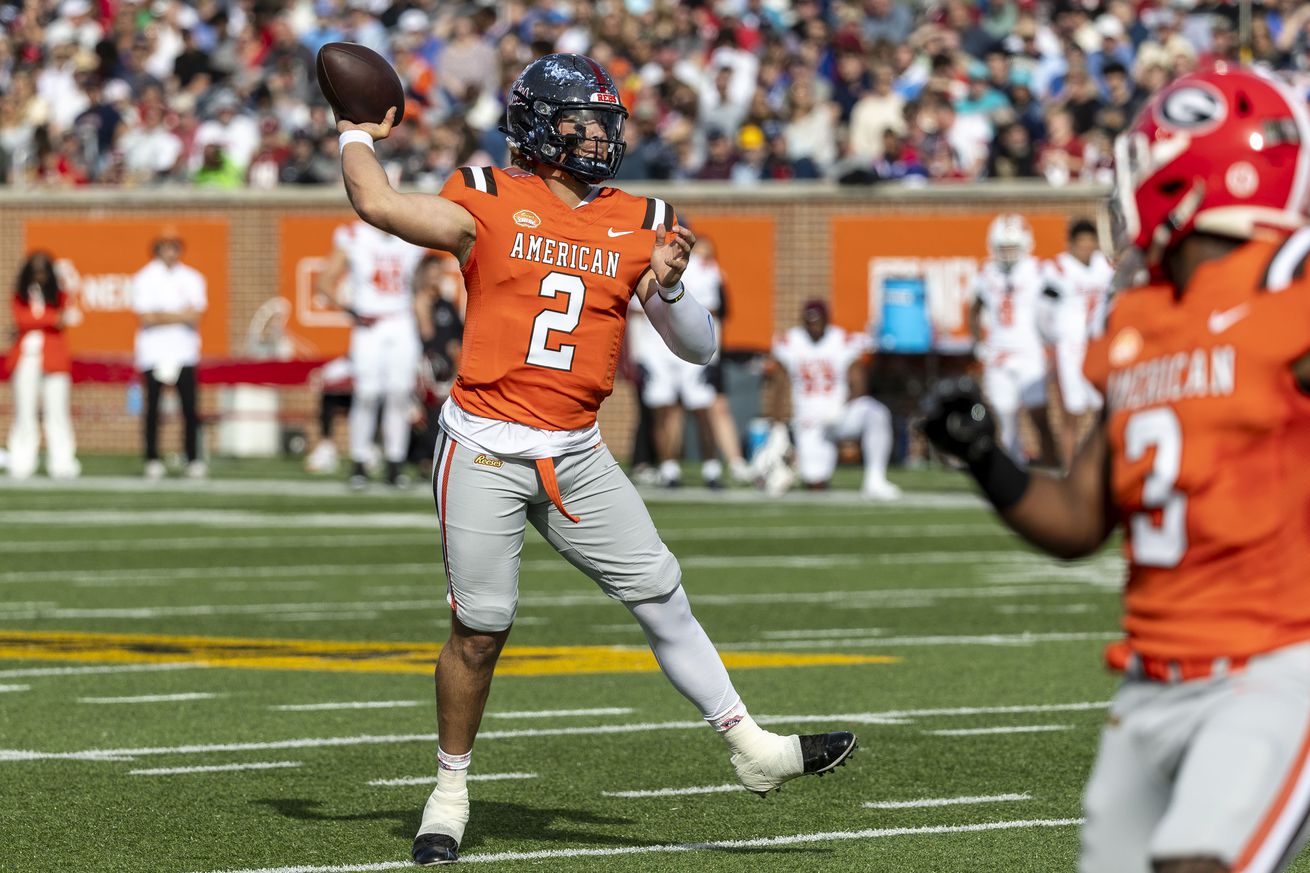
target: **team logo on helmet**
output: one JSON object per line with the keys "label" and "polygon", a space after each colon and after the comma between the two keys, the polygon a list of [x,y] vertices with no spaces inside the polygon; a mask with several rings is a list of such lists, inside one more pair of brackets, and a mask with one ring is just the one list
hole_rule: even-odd
{"label": "team logo on helmet", "polygon": [[1170,93],[1157,105],[1156,114],[1159,123],[1168,127],[1196,134],[1216,128],[1225,118],[1227,113],[1224,97],[1215,89],[1204,83],[1193,83],[1176,89]]}
{"label": "team logo on helmet", "polygon": [[612,93],[602,92],[598,92],[591,95],[591,102],[615,105],[620,105],[620,101],[618,97]]}
{"label": "team logo on helmet", "polygon": [[530,228],[538,228],[541,224],[541,219],[536,213],[530,210],[524,209],[516,212],[513,216],[514,222],[519,225]]}
{"label": "team logo on helmet", "polygon": [[1248,199],[1255,194],[1259,187],[1259,176],[1253,165],[1247,161],[1240,161],[1230,165],[1225,174],[1225,184],[1229,192],[1235,197],[1242,199]]}

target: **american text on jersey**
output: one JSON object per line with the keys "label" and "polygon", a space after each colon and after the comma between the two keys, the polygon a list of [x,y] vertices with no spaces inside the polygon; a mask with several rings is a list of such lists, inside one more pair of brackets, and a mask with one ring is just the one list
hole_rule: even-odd
{"label": "american text on jersey", "polygon": [[618,252],[561,241],[533,234],[517,232],[509,257],[529,261],[617,278],[619,269],[620,257]]}

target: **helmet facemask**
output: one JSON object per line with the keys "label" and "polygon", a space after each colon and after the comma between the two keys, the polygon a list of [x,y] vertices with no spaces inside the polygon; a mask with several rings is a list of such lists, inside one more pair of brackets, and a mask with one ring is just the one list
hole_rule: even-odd
{"label": "helmet facemask", "polygon": [[620,105],[600,106],[568,103],[560,104],[538,99],[528,105],[521,95],[515,94],[508,109],[508,124],[502,129],[510,138],[510,145],[518,149],[532,160],[560,168],[589,184],[596,184],[611,178],[616,174],[626,149],[623,139],[623,130],[628,112]]}

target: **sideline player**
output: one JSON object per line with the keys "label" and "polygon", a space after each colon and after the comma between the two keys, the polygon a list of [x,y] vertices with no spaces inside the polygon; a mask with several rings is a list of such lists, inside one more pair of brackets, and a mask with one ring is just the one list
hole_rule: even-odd
{"label": "sideline player", "polygon": [[1055,358],[1057,379],[1065,415],[1061,436],[1061,461],[1065,468],[1072,462],[1078,438],[1090,424],[1089,418],[1103,405],[1100,395],[1085,377],[1083,370],[1090,324],[1104,315],[1102,311],[1114,274],[1114,268],[1100,249],[1096,225],[1090,219],[1080,218],[1071,223],[1068,233],[1068,248],[1045,265],[1047,288],[1059,291],[1055,320]]}
{"label": "sideline player", "polygon": [[352,467],[348,483],[355,490],[367,487],[368,475],[365,466],[370,461],[381,407],[381,425],[387,484],[399,487],[409,484],[400,469],[408,450],[411,398],[417,376],[421,350],[413,307],[413,281],[416,267],[425,254],[424,250],[360,220],[337,228],[333,237],[333,250],[317,282],[317,291],[333,299],[353,320],[349,354],[353,379],[353,395],[349,416],[349,444]]}
{"label": "sideline player", "polygon": [[[723,488],[724,460],[733,479],[742,482],[750,481],[750,474],[742,454],[739,437],[725,396],[720,347],[707,365],[697,365],[677,357],[659,340],[645,318],[630,318],[629,327],[639,341],[631,344],[639,365],[645,368],[641,399],[653,412],[655,445],[659,467],[660,483],[667,487],[681,485],[682,440],[685,427],[684,410],[691,412],[696,420],[702,460],[701,471],[704,484],[711,489]],[[726,296],[723,289],[721,272],[715,260],[712,241],[701,238],[690,258],[683,279],[686,290],[714,316],[716,337],[721,337],[721,326],[726,315]],[[635,306],[632,315],[637,315],[639,307]]]}
{"label": "sideline player", "polygon": [[1033,238],[1027,222],[1018,214],[999,214],[989,226],[987,242],[990,256],[976,278],[969,323],[977,360],[983,365],[983,391],[998,418],[1001,442],[1014,457],[1025,458],[1019,428],[1019,412],[1027,410],[1037,430],[1041,445],[1041,460],[1049,464],[1057,463],[1054,439],[1047,415],[1046,353],[1053,303],[1045,294],[1046,285],[1040,262],[1032,256]]}
{"label": "sideline player", "polygon": [[1267,873],[1287,868],[1302,844],[1310,801],[1310,555],[1310,250],[1306,183],[1310,165],[1310,114],[1301,98],[1270,78],[1235,67],[1182,76],[1155,96],[1116,145],[1117,195],[1132,253],[1148,265],[1149,284],[1118,292],[1088,349],[1086,371],[1107,405],[1064,478],[1024,472],[994,439],[994,420],[971,385],[941,385],[929,405],[924,429],[939,449],[962,458],[1006,523],[1031,543],[1064,559],[1090,555],[1122,522],[1129,568],[1124,597],[1126,639],[1108,648],[1107,661],[1126,675],[1113,701],[1086,792],[1081,873]]}
{"label": "sideline player", "polygon": [[[789,384],[797,474],[807,490],[826,489],[836,468],[839,441],[859,439],[864,467],[861,495],[872,500],[897,500],[901,495],[900,489],[885,478],[893,440],[891,413],[884,404],[864,393],[865,373],[863,364],[872,347],[867,334],[853,334],[829,323],[828,307],[822,300],[811,300],[802,306],[802,325],[791,328],[773,343],[769,374],[775,412],[785,407],[785,395]],[[767,481],[769,471],[762,471]]]}
{"label": "sideline player", "polygon": [[710,641],[690,611],[677,561],[663,544],[637,492],[600,438],[595,413],[613,385],[629,300],[635,293],[662,339],[685,359],[705,364],[716,346],[711,316],[680,284],[694,240],[667,203],[599,184],[613,177],[623,156],[624,109],[611,77],[593,59],[553,53],[531,63],[511,87],[505,127],[515,166],[505,169],[466,166],[453,175],[439,196],[396,193],[372,152],[372,142],[389,134],[394,108],[381,125],[339,122],[346,193],[362,219],[411,243],[455,254],[462,266],[469,300],[459,376],[443,411],[434,485],[452,616],[451,631],[436,667],[439,734],[437,785],[427,803],[411,853],[420,865],[454,862],[470,814],[465,775],[495,666],[516,614],[520,549],[528,521],[566,558],[634,613],[665,675],[726,740],[739,778],[747,788],[763,794],[802,774],[826,772],[844,762],[856,744],[851,732],[784,737],[762,729],[750,717]]}

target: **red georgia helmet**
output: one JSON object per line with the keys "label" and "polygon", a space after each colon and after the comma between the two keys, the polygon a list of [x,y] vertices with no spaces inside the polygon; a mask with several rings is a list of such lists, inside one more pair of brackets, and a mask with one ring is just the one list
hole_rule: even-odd
{"label": "red georgia helmet", "polygon": [[1264,230],[1287,230],[1306,225],[1310,188],[1310,110],[1287,86],[1268,76],[1235,66],[1226,65],[1180,77],[1150,99],[1133,124],[1115,141],[1116,193],[1125,237],[1121,242],[1140,248],[1154,272],[1165,252],[1194,230],[1239,238],[1252,238]]}

